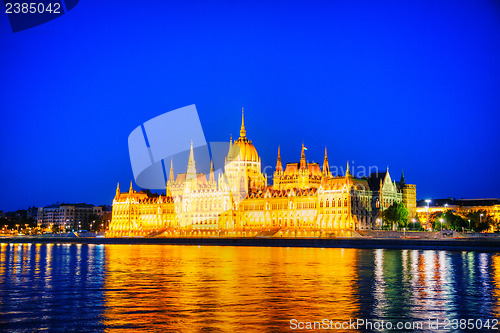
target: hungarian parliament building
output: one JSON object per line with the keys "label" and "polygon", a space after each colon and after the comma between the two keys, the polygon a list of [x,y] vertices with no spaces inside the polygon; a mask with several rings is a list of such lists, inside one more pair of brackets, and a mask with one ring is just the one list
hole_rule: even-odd
{"label": "hungarian parliament building", "polygon": [[278,148],[277,162],[272,185],[268,185],[267,175],[261,172],[261,159],[251,141],[247,138],[243,115],[240,136],[235,142],[230,141],[223,172],[215,179],[213,163],[208,176],[197,172],[192,143],[190,150],[187,171],[175,176],[172,163],[164,195],[153,194],[149,191],[134,191],[131,184],[128,192],[123,192],[117,187],[112,209],[112,217],[107,236],[210,237],[316,237],[349,236],[357,230],[375,229],[380,227],[379,213],[395,202],[403,202],[409,210],[409,218],[415,217],[416,203],[416,185],[406,184],[403,174],[399,182],[392,181],[389,171],[373,173],[367,177],[357,178],[350,173],[348,164],[343,176],[331,175],[326,150],[322,167],[317,163],[306,162],[305,149],[302,144],[300,161],[283,166]]}

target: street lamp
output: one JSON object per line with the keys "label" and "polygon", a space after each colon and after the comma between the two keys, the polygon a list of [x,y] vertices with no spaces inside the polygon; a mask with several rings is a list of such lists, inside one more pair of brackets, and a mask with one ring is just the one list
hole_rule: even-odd
{"label": "street lamp", "polygon": [[442,232],[443,228],[443,223],[444,219],[442,218],[440,218],[441,230]]}
{"label": "street lamp", "polygon": [[414,217],[412,220],[414,226],[414,230],[416,230],[416,220]]}
{"label": "street lamp", "polygon": [[482,222],[482,218],[484,215],[482,212],[480,215],[480,225]]}
{"label": "street lamp", "polygon": [[468,220],[469,226],[469,233],[471,230],[471,225],[470,227],[471,220],[470,219]]}

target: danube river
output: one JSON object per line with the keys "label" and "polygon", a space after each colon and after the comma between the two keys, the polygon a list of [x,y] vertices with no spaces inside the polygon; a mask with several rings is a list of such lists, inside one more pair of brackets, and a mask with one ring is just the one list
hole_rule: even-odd
{"label": "danube river", "polygon": [[[343,331],[366,331],[370,323],[374,330],[387,331],[387,325],[406,325],[406,331],[477,331],[480,325],[495,328],[500,309],[500,258],[499,254],[458,251],[341,249],[150,245],[8,244],[0,244],[0,326],[3,331],[57,330],[62,331],[164,331],[187,332],[205,331],[228,332],[290,331],[322,322],[323,328],[344,325]],[[357,319],[360,326],[351,326]]]}

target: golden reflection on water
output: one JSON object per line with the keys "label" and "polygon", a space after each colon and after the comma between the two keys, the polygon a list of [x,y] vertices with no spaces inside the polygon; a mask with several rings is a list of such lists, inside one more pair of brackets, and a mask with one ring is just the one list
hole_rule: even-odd
{"label": "golden reflection on water", "polygon": [[493,294],[494,300],[494,309],[493,309],[496,314],[496,318],[500,317],[500,254],[496,254],[492,255],[491,260],[492,261],[491,265],[493,269],[493,278],[495,286]]}
{"label": "golden reflection on water", "polygon": [[[205,331],[289,331],[291,318],[301,322],[311,322],[326,319],[341,322],[359,318],[374,321],[414,321],[466,319],[471,318],[491,319],[500,317],[500,255],[466,251],[381,250],[299,248],[189,246],[142,245],[0,244],[0,326],[16,331],[50,330],[115,331]],[[357,331],[365,331],[361,326]]]}
{"label": "golden reflection on water", "polygon": [[236,326],[241,331],[254,331],[263,329],[288,330],[291,319],[309,321],[322,319],[345,320],[356,317],[358,306],[353,296],[356,283],[356,249],[277,248],[257,247],[163,246],[144,246],[112,245],[106,247],[106,297],[105,325],[114,329],[168,328],[174,331],[192,331],[216,328],[221,331],[232,331]]}

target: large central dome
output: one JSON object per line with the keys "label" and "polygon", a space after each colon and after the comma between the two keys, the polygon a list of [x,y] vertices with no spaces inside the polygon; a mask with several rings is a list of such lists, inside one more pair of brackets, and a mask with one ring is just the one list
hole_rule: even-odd
{"label": "large central dome", "polygon": [[230,161],[258,161],[259,157],[256,149],[249,139],[248,141],[246,136],[246,132],[244,124],[244,112],[242,108],[242,123],[240,131],[240,137],[234,143],[230,142],[230,146],[227,158],[229,162]]}

